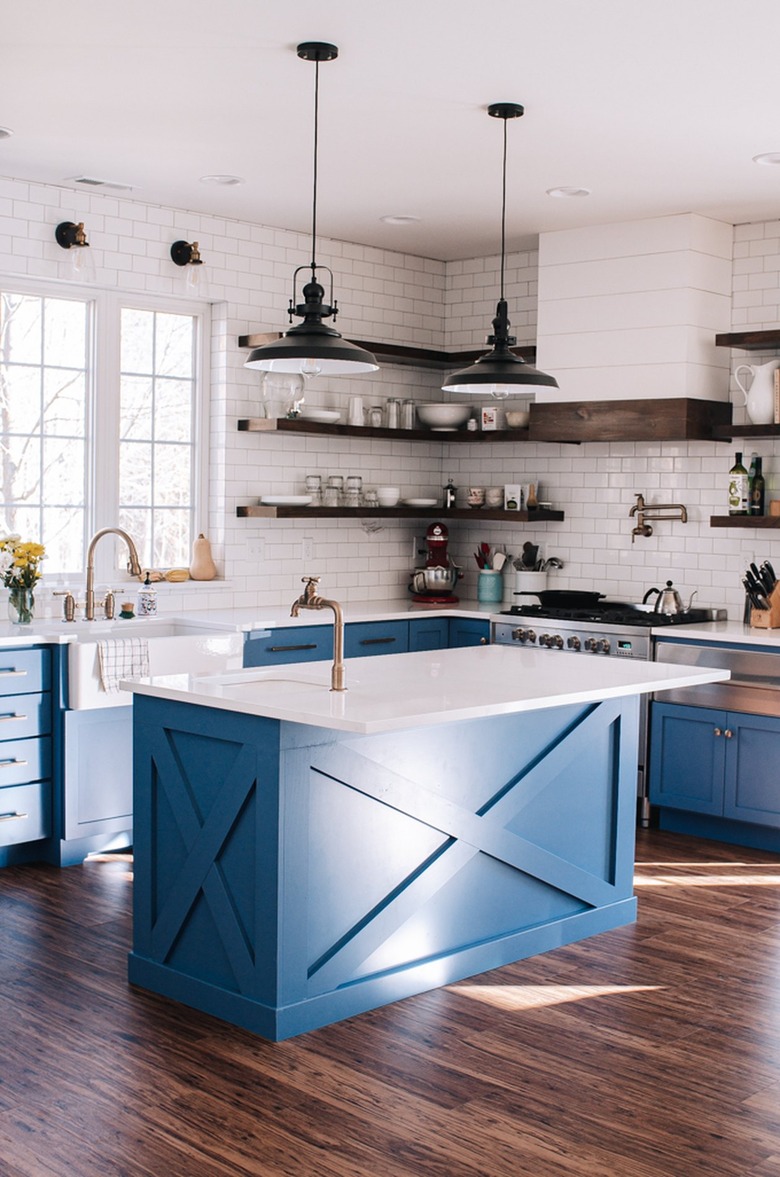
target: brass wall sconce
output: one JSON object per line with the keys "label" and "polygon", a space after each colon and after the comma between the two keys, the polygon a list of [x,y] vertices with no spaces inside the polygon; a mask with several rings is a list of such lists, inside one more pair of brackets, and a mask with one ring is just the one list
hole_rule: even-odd
{"label": "brass wall sconce", "polygon": [[198,241],[190,243],[180,240],[173,243],[170,250],[170,256],[176,266],[181,267],[187,267],[186,280],[187,287],[193,291],[203,292],[204,282],[200,268],[203,264],[203,260],[200,254]]}
{"label": "brass wall sconce", "polygon": [[95,278],[94,261],[89,246],[83,222],[75,223],[67,221],[59,224],[55,230],[55,239],[60,247],[66,250],[73,250],[70,256],[73,276],[81,280],[91,280]]}

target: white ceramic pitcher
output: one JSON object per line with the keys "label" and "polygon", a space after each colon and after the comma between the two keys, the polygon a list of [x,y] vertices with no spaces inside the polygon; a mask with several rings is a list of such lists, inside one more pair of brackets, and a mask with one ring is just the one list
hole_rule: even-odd
{"label": "white ceramic pitcher", "polygon": [[[774,423],[774,373],[780,366],[780,359],[775,359],[760,365],[740,364],[735,370],[734,376],[736,384],[744,396],[748,417],[753,424],[762,425]],[[752,378],[749,389],[746,389],[740,378],[740,372],[751,372]]]}

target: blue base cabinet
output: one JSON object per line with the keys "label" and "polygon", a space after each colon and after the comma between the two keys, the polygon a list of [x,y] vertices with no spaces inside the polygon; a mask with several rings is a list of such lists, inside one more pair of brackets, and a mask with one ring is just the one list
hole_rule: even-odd
{"label": "blue base cabinet", "polygon": [[53,731],[52,654],[51,649],[31,647],[0,650],[0,866],[24,862],[45,860],[53,825]]}
{"label": "blue base cabinet", "polygon": [[363,736],[137,695],[134,704],[134,927],[128,979],[133,983],[278,1041],[426,990],[634,921],[633,875],[638,711],[635,698]]}
{"label": "blue base cabinet", "polygon": [[[651,711],[651,744],[649,790],[651,804],[661,807],[661,827],[771,849],[780,849],[780,719],[734,712],[674,704],[653,703]],[[697,828],[696,815],[704,819]],[[687,815],[683,823],[679,813]]]}
{"label": "blue base cabinet", "polygon": [[[345,658],[440,649],[449,647],[489,644],[491,626],[487,620],[439,616],[416,616],[411,618],[372,622],[353,622],[345,626]],[[249,632],[244,645],[244,668],[299,662],[333,659],[333,632],[330,624],[308,626],[283,627]]]}

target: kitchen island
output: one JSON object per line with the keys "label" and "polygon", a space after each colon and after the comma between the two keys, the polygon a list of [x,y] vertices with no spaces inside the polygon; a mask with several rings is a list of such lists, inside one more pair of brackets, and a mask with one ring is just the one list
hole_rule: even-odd
{"label": "kitchen island", "polygon": [[637,909],[632,890],[638,696],[645,692],[724,679],[728,672],[608,659],[551,659],[538,651],[489,646],[363,658],[348,665],[347,692],[330,692],[330,664],[320,663],[202,677],[179,675],[125,684],[134,692],[135,936],[128,964],[130,981],[278,1041],[392,1001],[631,922]]}

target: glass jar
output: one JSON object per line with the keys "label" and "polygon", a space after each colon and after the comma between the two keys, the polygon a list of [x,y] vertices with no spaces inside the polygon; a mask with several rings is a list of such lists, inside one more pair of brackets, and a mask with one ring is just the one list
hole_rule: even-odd
{"label": "glass jar", "polygon": [[405,429],[411,429],[415,428],[416,422],[416,413],[415,402],[411,399],[406,399],[402,402],[401,409],[401,427]]}
{"label": "glass jar", "polygon": [[330,507],[338,507],[343,505],[343,477],[338,475],[330,475],[324,493],[324,505]]}
{"label": "glass jar", "polygon": [[322,506],[322,489],[321,476],[318,474],[306,475],[305,486],[306,484],[306,494],[310,496],[312,506]]}
{"label": "glass jar", "polygon": [[400,427],[400,415],[401,403],[398,398],[389,398],[387,401],[387,427],[395,429]]}
{"label": "glass jar", "polygon": [[377,428],[381,428],[383,424],[383,410],[381,405],[375,404],[370,407],[368,414],[368,423],[370,427]]}
{"label": "glass jar", "polygon": [[348,476],[346,482],[346,487],[344,505],[351,508],[356,508],[361,505],[362,495],[362,477],[358,476]]}

